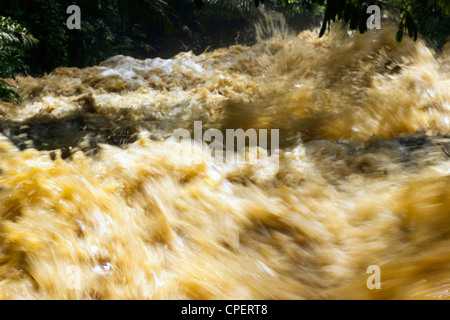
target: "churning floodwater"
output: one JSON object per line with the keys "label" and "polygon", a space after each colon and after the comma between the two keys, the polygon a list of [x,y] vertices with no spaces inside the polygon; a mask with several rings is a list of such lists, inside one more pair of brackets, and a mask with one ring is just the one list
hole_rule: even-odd
{"label": "churning floodwater", "polygon": [[[384,27],[361,35],[334,31],[319,38],[316,31],[304,31],[297,35],[274,33],[251,46],[236,45],[197,55],[186,51],[170,59],[140,60],[124,56],[114,56],[99,65],[83,69],[59,68],[41,78],[19,77],[13,80],[24,100],[19,106],[3,104],[0,109],[0,299],[450,299],[450,46],[446,46],[439,55],[421,42],[404,38],[402,44],[395,43],[395,29]],[[207,157],[194,164],[179,158],[182,152],[203,153],[202,144],[170,138],[175,129],[194,130],[194,121],[201,121],[203,129],[279,129],[279,150],[276,171],[260,163],[220,164]],[[367,288],[368,266],[380,267],[380,289]],[[249,149],[263,159],[274,155],[257,147]]]}

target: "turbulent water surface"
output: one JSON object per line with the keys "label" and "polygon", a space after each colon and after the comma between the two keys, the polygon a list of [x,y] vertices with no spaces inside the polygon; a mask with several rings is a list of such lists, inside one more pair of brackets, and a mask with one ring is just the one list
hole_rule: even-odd
{"label": "turbulent water surface", "polygon": [[[421,43],[405,38],[401,44],[396,43],[393,28],[361,35],[348,35],[335,31],[319,39],[317,32],[305,31],[295,36],[277,36],[260,41],[253,46],[233,46],[197,55],[185,51],[170,59],[139,60],[117,55],[90,69],[59,68],[41,78],[21,77],[12,80],[25,100],[18,106],[0,105],[0,294],[1,299],[400,299],[450,299],[450,47],[438,55]],[[204,129],[279,129],[279,160],[277,170],[253,163],[241,165],[219,164],[206,157],[198,164],[180,160],[180,151],[202,153],[201,145],[169,138],[178,127],[193,131],[194,121],[201,121]],[[367,267],[375,265],[380,268],[381,289],[369,289]],[[259,152],[259,157],[273,157],[270,153]]]}

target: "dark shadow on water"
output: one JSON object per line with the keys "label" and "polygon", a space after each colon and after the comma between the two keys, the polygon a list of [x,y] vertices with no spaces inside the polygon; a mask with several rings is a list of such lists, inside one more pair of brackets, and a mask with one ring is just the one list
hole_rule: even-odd
{"label": "dark shadow on water", "polygon": [[56,118],[38,115],[22,122],[7,121],[3,120],[0,123],[0,131],[7,137],[21,150],[29,148],[35,148],[38,150],[61,150],[61,155],[63,159],[70,158],[73,150],[81,150],[87,153],[96,153],[98,149],[98,144],[103,143],[118,146],[134,142],[137,138],[137,128],[128,122],[123,121],[111,120],[99,115],[91,115],[87,116],[81,113],[77,113],[61,118]]}

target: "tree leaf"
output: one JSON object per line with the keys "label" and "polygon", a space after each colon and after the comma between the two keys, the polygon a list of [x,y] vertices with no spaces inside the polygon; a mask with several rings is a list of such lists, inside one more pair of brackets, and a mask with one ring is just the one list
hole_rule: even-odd
{"label": "tree leaf", "polygon": [[396,34],[396,38],[395,38],[398,43],[401,43],[402,42],[403,34],[403,28],[401,29],[399,29]]}
{"label": "tree leaf", "polygon": [[325,20],[323,20],[322,26],[320,30],[319,37],[322,37],[324,34],[326,30],[327,21]]}
{"label": "tree leaf", "polygon": [[350,29],[355,30],[358,26],[358,19],[359,17],[358,10],[357,8],[353,8],[350,23]]}

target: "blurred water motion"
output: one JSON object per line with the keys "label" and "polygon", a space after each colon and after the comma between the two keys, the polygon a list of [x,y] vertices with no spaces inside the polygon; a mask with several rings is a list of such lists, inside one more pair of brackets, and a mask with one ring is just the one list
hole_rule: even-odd
{"label": "blurred water motion", "polygon": [[[401,44],[395,42],[395,29],[386,28],[363,35],[347,35],[336,30],[322,38],[312,31],[263,39],[252,47],[234,46],[198,55],[186,52],[169,59],[139,60],[123,56],[113,57],[93,68],[60,68],[40,78],[17,77],[14,81],[25,100],[18,108],[1,104],[0,179],[0,299],[444,299],[450,298],[450,160],[445,151],[450,151],[450,46],[438,56],[422,42],[405,38]],[[250,164],[242,166],[220,166],[208,160],[190,165],[177,157],[190,143],[168,139],[176,128],[192,129],[194,121],[202,121],[205,129],[280,129],[279,170],[268,174],[265,168]],[[381,269],[381,289],[368,290],[366,269],[373,264]],[[191,152],[203,152],[198,145]]]}

